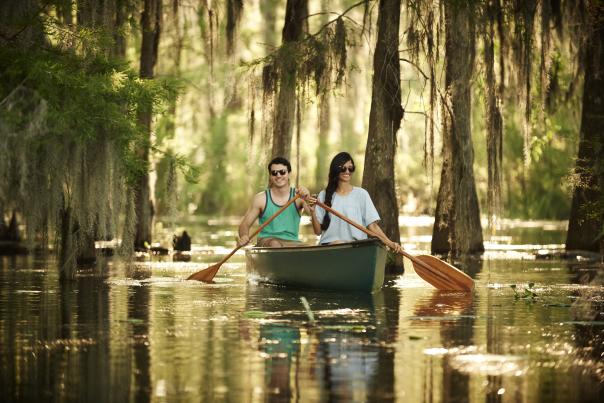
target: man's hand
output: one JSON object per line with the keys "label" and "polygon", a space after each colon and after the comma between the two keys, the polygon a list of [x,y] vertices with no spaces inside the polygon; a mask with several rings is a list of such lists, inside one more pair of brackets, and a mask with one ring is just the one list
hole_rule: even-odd
{"label": "man's hand", "polygon": [[241,247],[247,245],[245,244],[249,243],[250,239],[248,235],[245,235],[238,237],[237,241],[237,245]]}
{"label": "man's hand", "polygon": [[314,212],[317,200],[317,195],[315,194],[311,194],[313,195],[310,195],[305,199],[304,200],[305,205],[310,209],[310,211]]}

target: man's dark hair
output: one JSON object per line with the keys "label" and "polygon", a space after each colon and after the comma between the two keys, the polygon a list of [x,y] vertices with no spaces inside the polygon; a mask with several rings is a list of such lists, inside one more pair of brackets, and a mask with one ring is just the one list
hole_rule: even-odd
{"label": "man's dark hair", "polygon": [[282,157],[275,157],[269,162],[267,168],[270,174],[271,166],[271,165],[276,164],[281,164],[286,166],[289,173],[290,171],[291,173],[291,165],[289,161],[286,158]]}

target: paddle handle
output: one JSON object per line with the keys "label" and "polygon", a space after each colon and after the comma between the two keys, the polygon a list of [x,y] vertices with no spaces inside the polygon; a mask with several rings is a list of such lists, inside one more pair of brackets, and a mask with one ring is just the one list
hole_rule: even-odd
{"label": "paddle handle", "polygon": [[243,245],[239,245],[234,249],[217,264],[221,265],[225,262],[242,247],[246,245],[249,241],[257,235],[269,224],[286,209],[298,199],[300,198],[300,194],[296,194],[294,198],[291,199],[284,205],[274,214],[270,217],[256,230],[251,234],[247,243]]}
{"label": "paddle handle", "polygon": [[344,221],[370,236],[380,238],[374,233],[370,230],[363,226],[351,220],[345,216],[328,206],[319,200],[315,203],[327,211],[333,214]]}
{"label": "paddle handle", "polygon": [[[381,239],[378,235],[374,233],[365,227],[351,220],[345,216],[318,200],[317,199],[316,204],[333,214],[344,221],[372,237],[377,237]],[[428,270],[430,270],[430,267],[420,260],[409,254],[403,250],[399,252],[413,262],[419,265]]]}

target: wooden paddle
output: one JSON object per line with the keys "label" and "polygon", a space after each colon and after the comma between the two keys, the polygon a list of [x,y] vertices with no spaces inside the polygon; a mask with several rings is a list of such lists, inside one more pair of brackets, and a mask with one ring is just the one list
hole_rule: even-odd
{"label": "wooden paddle", "polygon": [[[442,290],[469,291],[473,290],[474,286],[474,282],[471,277],[449,264],[434,256],[428,255],[413,256],[404,251],[399,252],[412,261],[416,273],[424,280],[432,285],[436,288]],[[384,242],[379,236],[368,229],[353,221],[318,200],[317,199],[316,204],[339,218],[370,236],[379,238]]]}
{"label": "wooden paddle", "polygon": [[[203,270],[201,270],[190,275],[186,280],[195,280],[205,282],[211,282],[217,273],[222,264],[226,262],[232,255],[244,245],[239,245],[234,249],[218,263],[211,266]],[[290,200],[283,206],[265,222],[250,236],[250,240],[258,234],[271,222],[300,197],[300,195],[296,193],[295,197]]]}

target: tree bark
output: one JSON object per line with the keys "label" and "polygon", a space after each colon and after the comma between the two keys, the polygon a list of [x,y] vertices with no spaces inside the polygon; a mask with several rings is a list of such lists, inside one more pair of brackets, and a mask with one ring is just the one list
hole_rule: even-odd
{"label": "tree bark", "polygon": [[372,97],[369,120],[369,126],[362,185],[369,193],[382,219],[380,225],[388,237],[396,242],[400,241],[400,235],[398,223],[398,206],[394,182],[394,162],[396,143],[396,137],[404,112],[401,103],[400,74],[400,66],[398,50],[399,40],[400,10],[400,1],[394,0],[380,0],[378,15],[378,28],[377,41],[374,56],[374,71],[372,87]]}
{"label": "tree bark", "polygon": [[[287,53],[281,62],[283,67],[280,70],[278,94],[275,110],[275,123],[273,129],[273,133],[272,156],[281,156],[289,159],[291,154],[291,143],[293,135],[293,123],[295,119],[295,115],[297,67],[297,62],[292,54]],[[287,46],[301,39],[306,29],[306,24],[308,13],[308,0],[287,0],[286,11],[284,26],[282,33],[282,46]]]}
{"label": "tree bark", "polygon": [[583,250],[601,252],[604,228],[604,173],[604,104],[604,25],[599,18],[597,25],[588,29],[589,35],[585,44],[586,63],[579,147],[575,170],[578,181],[574,188],[566,242],[566,250]]}
{"label": "tree bark", "polygon": [[[319,113],[318,132],[318,146],[315,153],[316,162],[315,175],[315,187],[318,189],[322,188],[327,183],[329,160],[328,162],[329,150],[329,137],[331,126],[331,112],[330,93],[327,89],[329,75],[324,75],[322,82],[322,89],[319,96],[318,109]],[[321,24],[326,25],[329,21],[329,0],[321,0],[321,10],[324,14],[321,18]]]}
{"label": "tree bark", "polygon": [[76,248],[74,236],[74,229],[73,212],[72,208],[66,205],[64,200],[64,205],[60,212],[61,216],[61,230],[59,254],[60,276],[61,281],[71,280],[75,279],[76,269]]}
{"label": "tree bark", "polygon": [[111,52],[111,56],[119,58],[125,58],[127,45],[127,40],[124,30],[128,22],[127,0],[115,0],[114,8],[112,11],[112,18],[114,26],[113,29],[113,35],[114,43]]}
{"label": "tree bark", "polygon": [[[159,40],[161,30],[162,0],[145,0],[141,20],[142,37],[140,61],[140,77],[144,79],[152,79],[154,75],[154,70],[157,60]],[[135,248],[144,248],[151,243],[152,225],[154,210],[150,189],[148,169],[145,169],[145,173],[138,179],[135,189],[135,203],[137,226],[136,224]],[[147,164],[149,164],[149,146],[151,139],[152,107],[150,103],[139,105],[138,119],[139,123],[144,129],[146,137],[137,150],[138,157]]]}
{"label": "tree bark", "polygon": [[484,251],[482,232],[473,168],[474,155],[471,134],[471,82],[473,71],[475,51],[475,26],[470,6],[462,2],[445,2],[445,50],[446,70],[445,75],[446,93],[443,102],[443,163],[435,216],[431,249],[433,253],[471,253]]}

